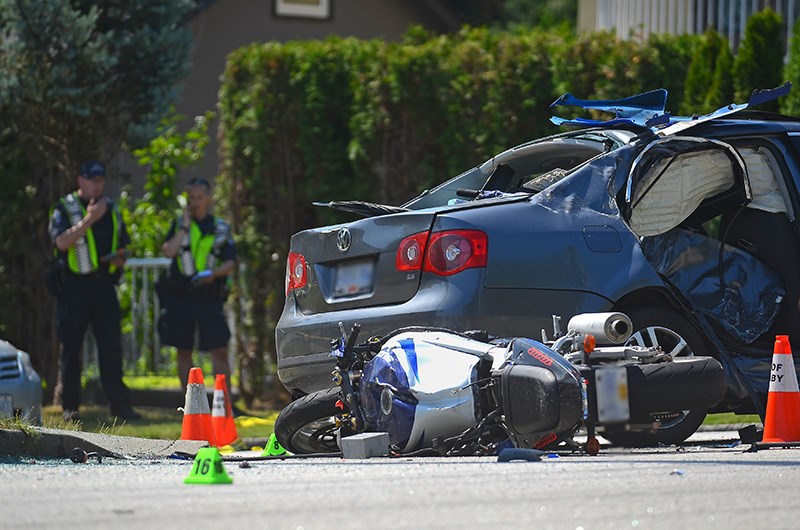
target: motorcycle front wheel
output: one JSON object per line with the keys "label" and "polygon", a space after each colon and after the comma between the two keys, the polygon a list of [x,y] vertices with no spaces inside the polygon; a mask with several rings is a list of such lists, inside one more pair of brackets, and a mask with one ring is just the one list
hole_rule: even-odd
{"label": "motorcycle front wheel", "polygon": [[327,453],[336,453],[340,450],[337,444],[336,435],[337,428],[333,417],[343,412],[335,406],[340,397],[339,388],[330,388],[309,394],[291,403],[281,411],[275,423],[274,432],[280,444],[287,450],[296,454]]}

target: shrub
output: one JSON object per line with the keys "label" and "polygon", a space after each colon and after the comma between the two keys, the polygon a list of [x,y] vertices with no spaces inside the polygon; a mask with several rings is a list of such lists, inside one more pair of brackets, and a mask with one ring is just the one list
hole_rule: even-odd
{"label": "shrub", "polygon": [[[782,84],[784,39],[781,18],[776,12],[768,8],[751,16],[747,21],[744,38],[740,45],[738,53],[734,62],[734,83],[736,101],[746,102],[754,89],[772,88]],[[778,101],[772,101],[762,106],[764,110],[778,110]]]}

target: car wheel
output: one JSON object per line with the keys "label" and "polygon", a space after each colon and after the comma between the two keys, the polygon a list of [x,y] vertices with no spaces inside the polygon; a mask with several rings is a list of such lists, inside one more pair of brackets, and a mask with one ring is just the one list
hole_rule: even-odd
{"label": "car wheel", "polygon": [[281,411],[275,423],[274,430],[279,443],[290,452],[297,454],[324,453],[333,453],[339,451],[336,436],[337,428],[333,417],[343,412],[335,406],[340,397],[339,388],[330,388],[309,394],[291,403]]}
{"label": "car wheel", "polygon": [[[658,346],[674,357],[706,356],[706,347],[701,335],[697,331],[686,319],[670,309],[650,307],[637,307],[622,311],[630,317],[635,330],[626,344],[641,346]],[[610,429],[603,433],[604,437],[616,445],[631,447],[650,447],[660,445],[680,444],[695,432],[703,422],[707,412],[702,409],[697,410],[667,411],[650,415],[654,425],[661,425],[656,429],[636,430]]]}

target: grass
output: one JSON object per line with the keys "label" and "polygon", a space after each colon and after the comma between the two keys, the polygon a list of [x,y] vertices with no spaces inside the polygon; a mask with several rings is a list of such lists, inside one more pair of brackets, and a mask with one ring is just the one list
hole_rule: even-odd
{"label": "grass", "polygon": [[[120,436],[126,436],[155,439],[176,440],[180,438],[183,418],[182,412],[174,408],[135,406],[135,410],[143,416],[142,420],[130,421],[123,421],[111,416],[107,405],[97,405],[85,402],[80,407],[80,420],[65,422],[62,417],[62,409],[58,406],[49,405],[42,408],[42,425],[47,428],[88,432]],[[239,438],[266,439],[272,432],[278,412],[266,410],[247,410],[237,402],[236,404],[246,415],[234,419]],[[176,375],[125,376],[125,384],[132,390],[159,389],[174,389],[180,385]],[[0,428],[21,429],[20,425],[6,425],[0,421]],[[206,376],[206,383],[214,384],[213,379]]]}
{"label": "grass", "polygon": [[[139,375],[137,376],[126,376],[124,379],[126,385],[131,389],[143,390],[150,389],[169,389],[179,387],[180,383],[176,375],[167,376],[165,375]],[[206,377],[209,381],[213,389],[214,380],[210,377]]]}
{"label": "grass", "polygon": [[757,414],[743,415],[739,415],[732,413],[719,413],[717,414],[709,414],[706,418],[703,424],[706,425],[725,425],[748,424],[756,424],[757,426],[761,426],[761,418]]}
{"label": "grass", "polygon": [[[80,408],[80,421],[63,421],[61,406],[47,405],[42,407],[42,427],[54,429],[79,431],[111,435],[170,440],[180,439],[184,413],[176,408],[135,406],[135,410],[143,416],[141,420],[129,421],[120,420],[110,415],[108,405],[96,405],[86,399]],[[237,407],[246,414],[234,419],[239,438],[246,439],[266,440],[272,433],[278,412],[269,410],[248,410],[236,402]],[[157,389],[177,389],[180,384],[176,375],[125,376],[125,385],[134,390]],[[40,434],[25,421],[14,418],[0,418],[0,429],[20,430],[34,436]],[[206,376],[206,383],[214,384],[213,377]],[[91,378],[85,376],[84,385]]]}
{"label": "grass", "polygon": [[[144,417],[140,420],[130,421],[121,421],[110,415],[107,406],[103,406],[87,404],[80,407],[80,421],[63,421],[61,408],[57,406],[44,406],[42,412],[43,426],[48,428],[89,432],[120,436],[127,436],[156,439],[176,440],[180,438],[183,417],[181,412],[175,409],[155,407],[134,407]],[[278,412],[262,412],[248,411],[250,415],[234,418],[239,438],[267,439],[273,431],[274,423]]]}
{"label": "grass", "polygon": [[40,438],[40,433],[34,429],[32,427],[28,421],[15,417],[4,417],[0,417],[0,428],[8,430],[18,430],[24,433],[29,437],[36,439]]}

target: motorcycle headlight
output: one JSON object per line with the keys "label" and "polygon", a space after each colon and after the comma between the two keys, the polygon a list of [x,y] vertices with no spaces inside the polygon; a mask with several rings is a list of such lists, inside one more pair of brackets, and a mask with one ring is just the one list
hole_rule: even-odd
{"label": "motorcycle headlight", "polygon": [[388,416],[391,414],[393,406],[393,395],[392,391],[388,388],[384,388],[381,393],[380,397],[380,401],[381,411],[384,415]]}

